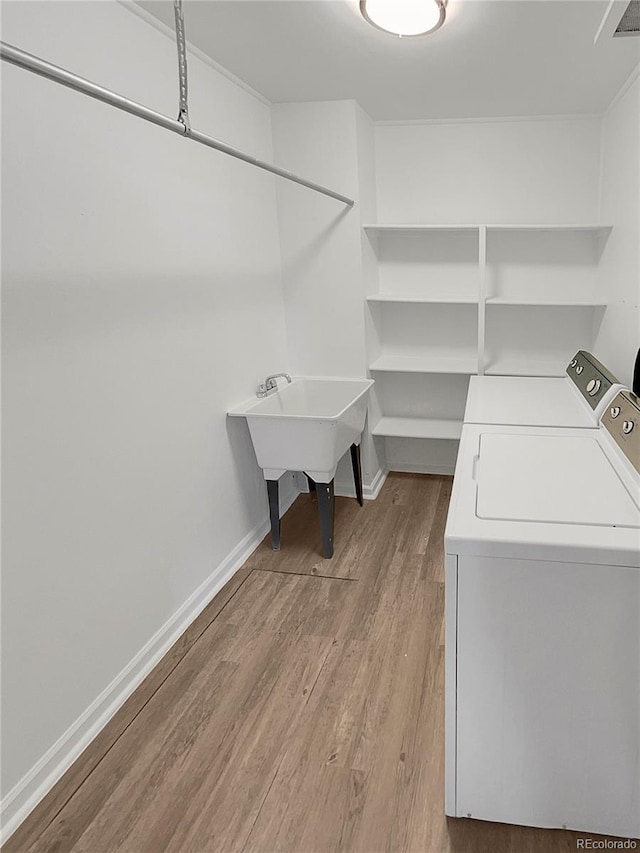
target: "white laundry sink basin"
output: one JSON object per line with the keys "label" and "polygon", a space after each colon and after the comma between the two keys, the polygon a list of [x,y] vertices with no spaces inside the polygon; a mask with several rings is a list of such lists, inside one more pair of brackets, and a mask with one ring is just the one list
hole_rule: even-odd
{"label": "white laundry sink basin", "polygon": [[258,462],[267,480],[276,480],[287,471],[303,471],[316,483],[329,483],[333,480],[338,462],[352,444],[359,443],[365,420],[369,391],[374,380],[362,379],[299,377],[263,398],[256,397],[227,412],[230,417],[246,417]]}

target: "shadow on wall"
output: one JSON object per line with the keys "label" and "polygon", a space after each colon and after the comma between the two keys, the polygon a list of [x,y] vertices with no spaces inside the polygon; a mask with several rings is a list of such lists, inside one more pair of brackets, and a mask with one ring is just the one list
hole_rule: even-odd
{"label": "shadow on wall", "polygon": [[14,336],[21,347],[57,340],[95,339],[114,331],[120,333],[127,329],[146,328],[165,324],[173,333],[186,323],[196,320],[199,325],[209,317],[215,320],[224,315],[224,328],[242,334],[247,328],[247,291],[252,294],[252,316],[257,318],[255,325],[258,330],[264,324],[259,320],[273,313],[274,296],[273,287],[264,288],[264,277],[232,269],[219,270],[213,277],[210,270],[203,270],[201,276],[160,273],[151,275],[146,271],[143,276],[124,272],[106,279],[89,270],[84,274],[74,271],[62,280],[59,272],[53,282],[48,277],[26,280],[3,269],[4,333],[8,335],[7,344]]}
{"label": "shadow on wall", "polygon": [[[252,525],[257,525],[266,519],[267,511],[267,500],[265,482],[260,468],[257,461],[246,418],[234,418],[226,417],[226,430],[231,458],[245,517],[251,518]],[[255,517],[256,509],[256,502],[254,497],[256,493],[260,494],[262,502],[257,504],[263,510],[259,517]],[[247,460],[251,460],[252,464],[247,464]]]}
{"label": "shadow on wall", "polygon": [[345,207],[327,224],[318,232],[313,233],[305,244],[290,258],[285,261],[288,288],[304,287],[309,269],[313,268],[314,264],[322,255],[327,253],[331,238],[337,231],[343,221],[353,209]]}

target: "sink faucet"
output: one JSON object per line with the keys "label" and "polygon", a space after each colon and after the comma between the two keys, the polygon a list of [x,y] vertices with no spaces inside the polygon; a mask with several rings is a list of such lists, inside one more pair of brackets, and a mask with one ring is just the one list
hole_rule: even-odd
{"label": "sink faucet", "polygon": [[270,390],[277,389],[277,378],[282,377],[286,379],[288,384],[292,382],[291,376],[286,373],[276,373],[278,374],[271,375],[267,377],[264,383],[259,385],[257,391],[257,397],[262,398],[267,396]]}

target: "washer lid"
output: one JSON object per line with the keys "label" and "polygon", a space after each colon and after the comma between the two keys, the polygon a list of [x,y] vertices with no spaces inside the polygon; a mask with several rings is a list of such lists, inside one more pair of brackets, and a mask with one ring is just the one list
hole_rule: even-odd
{"label": "washer lid", "polygon": [[576,394],[567,378],[510,377],[494,376],[474,377],[470,379],[469,389],[464,417],[465,423],[594,428],[598,426],[597,418],[581,397]]}
{"label": "washer lid", "polygon": [[640,528],[640,508],[623,483],[609,460],[596,436],[590,437],[497,433],[483,433],[480,438],[477,484],[476,514],[480,518],[498,520]]}

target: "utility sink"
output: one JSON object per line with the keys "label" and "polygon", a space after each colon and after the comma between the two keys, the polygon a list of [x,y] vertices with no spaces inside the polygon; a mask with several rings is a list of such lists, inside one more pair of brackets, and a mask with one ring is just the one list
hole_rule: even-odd
{"label": "utility sink", "polygon": [[263,399],[254,398],[228,412],[228,416],[243,417],[247,420],[258,463],[266,480],[276,480],[287,471],[304,471],[314,482],[327,483],[333,480],[338,462],[353,443],[359,444],[365,420],[369,390],[375,382],[364,379],[322,378],[298,377]]}
{"label": "utility sink", "polygon": [[298,377],[264,397],[254,398],[228,411],[229,417],[246,417],[259,466],[267,482],[273,549],[280,550],[280,530],[278,480],[287,471],[303,471],[307,476],[310,488],[317,496],[324,556],[330,558],[333,554],[334,502],[334,478],[338,462],[350,447],[357,499],[362,507],[363,501],[360,450],[360,441],[365,421],[369,392],[374,380],[358,379]]}

